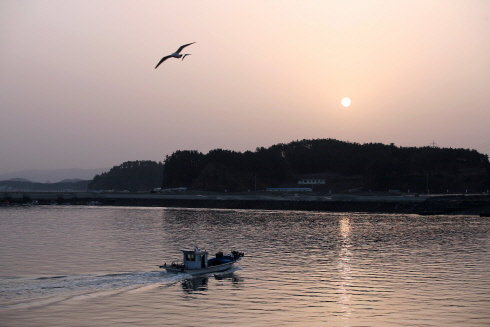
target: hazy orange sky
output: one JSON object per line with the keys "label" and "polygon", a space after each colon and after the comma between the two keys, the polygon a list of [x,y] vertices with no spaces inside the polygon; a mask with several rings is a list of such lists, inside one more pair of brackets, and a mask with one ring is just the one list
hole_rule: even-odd
{"label": "hazy orange sky", "polygon": [[[198,150],[204,153],[217,148],[242,151],[308,138],[330,138],[359,143],[378,142],[400,146],[425,146],[435,142],[439,147],[469,148],[490,154],[490,0],[380,1],[365,0],[321,1],[276,0],[244,1],[49,0],[44,1],[2,0],[0,4],[0,100],[0,173],[31,169],[92,168],[110,167],[132,160],[162,160],[176,150]],[[196,41],[183,52],[193,54],[184,60],[170,59],[154,69],[159,60],[182,45]],[[343,107],[340,100],[346,96],[352,100],[351,106]]]}

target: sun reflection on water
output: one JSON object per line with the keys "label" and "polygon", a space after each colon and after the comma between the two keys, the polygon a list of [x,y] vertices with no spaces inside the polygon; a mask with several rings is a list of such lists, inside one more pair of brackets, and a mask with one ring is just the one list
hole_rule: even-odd
{"label": "sun reflection on water", "polygon": [[342,217],[339,222],[339,228],[341,239],[341,246],[338,259],[337,268],[339,272],[339,280],[338,291],[340,295],[340,299],[337,303],[340,305],[340,314],[343,319],[347,320],[351,317],[352,310],[350,302],[351,296],[352,277],[350,261],[353,253],[350,251],[351,245],[351,241],[350,237],[351,231],[351,219],[348,217]]}

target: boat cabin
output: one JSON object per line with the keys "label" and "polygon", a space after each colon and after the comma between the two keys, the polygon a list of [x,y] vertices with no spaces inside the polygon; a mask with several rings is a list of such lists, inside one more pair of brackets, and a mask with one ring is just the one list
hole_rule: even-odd
{"label": "boat cabin", "polygon": [[183,259],[184,269],[196,269],[207,268],[208,266],[208,252],[204,250],[201,250],[196,247],[194,250],[182,250],[183,254]]}

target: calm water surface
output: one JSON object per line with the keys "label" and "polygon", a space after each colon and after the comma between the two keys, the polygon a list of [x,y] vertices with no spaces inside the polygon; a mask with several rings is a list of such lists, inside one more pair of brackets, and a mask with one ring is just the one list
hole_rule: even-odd
{"label": "calm water surface", "polygon": [[[144,208],[112,207],[37,206],[33,207],[0,208],[0,326],[449,326],[490,326],[490,271],[489,241],[490,219],[473,216],[426,216],[385,214],[323,213],[278,211]],[[245,256],[233,270],[220,274],[193,278],[184,274],[173,275],[160,271],[156,265],[181,259],[180,249],[196,246],[215,252],[235,249],[245,252]]]}

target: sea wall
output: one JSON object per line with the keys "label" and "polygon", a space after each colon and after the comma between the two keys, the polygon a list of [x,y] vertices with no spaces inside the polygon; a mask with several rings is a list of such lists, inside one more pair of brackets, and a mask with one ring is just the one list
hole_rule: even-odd
{"label": "sea wall", "polygon": [[24,204],[35,203],[43,205],[53,204],[131,206],[199,208],[238,209],[276,210],[316,211],[331,212],[359,212],[433,214],[478,214],[482,212],[490,212],[490,196],[455,196],[451,197],[403,196],[364,196],[342,195],[325,196],[313,195],[288,196],[280,195],[240,195],[218,194],[213,195],[191,194],[176,194],[172,195],[152,194],[134,194],[108,193],[102,194],[85,192],[87,193],[3,193],[3,203],[14,204]]}

